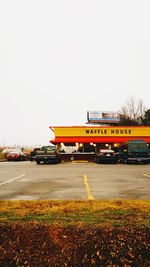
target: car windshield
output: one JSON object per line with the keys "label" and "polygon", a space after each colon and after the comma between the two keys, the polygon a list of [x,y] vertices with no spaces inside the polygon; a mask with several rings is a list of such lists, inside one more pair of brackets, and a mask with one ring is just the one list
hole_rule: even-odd
{"label": "car windshield", "polygon": [[54,147],[52,146],[48,147],[44,147],[44,149],[47,151],[55,151],[56,149],[55,145]]}
{"label": "car windshield", "polygon": [[129,146],[129,152],[147,152],[149,150],[147,146],[147,144],[143,143],[134,143],[136,144],[132,143],[133,144]]}
{"label": "car windshield", "polygon": [[114,151],[113,150],[105,149],[100,149],[100,153],[114,153]]}
{"label": "car windshield", "polygon": [[15,150],[8,153],[11,154],[17,154],[22,152],[19,150]]}

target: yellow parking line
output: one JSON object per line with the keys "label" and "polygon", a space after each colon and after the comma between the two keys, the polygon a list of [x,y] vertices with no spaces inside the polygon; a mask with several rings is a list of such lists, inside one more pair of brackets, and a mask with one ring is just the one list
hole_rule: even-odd
{"label": "yellow parking line", "polygon": [[142,174],[145,176],[149,178],[150,178],[150,175],[146,174]]}
{"label": "yellow parking line", "polygon": [[84,180],[84,183],[85,185],[88,198],[88,200],[94,200],[94,198],[91,192],[90,187],[88,183],[87,177],[85,173],[83,176]]}

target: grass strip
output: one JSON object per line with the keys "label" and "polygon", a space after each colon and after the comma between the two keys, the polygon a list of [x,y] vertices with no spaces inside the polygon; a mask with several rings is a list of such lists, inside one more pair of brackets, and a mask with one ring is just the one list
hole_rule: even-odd
{"label": "grass strip", "polygon": [[83,201],[60,201],[44,200],[22,201],[16,200],[18,201],[0,200],[0,223],[23,222],[36,222],[54,224],[60,224],[65,226],[69,225],[80,224],[108,224],[114,226],[141,225],[150,227],[150,200],[111,200],[105,201],[101,200]]}

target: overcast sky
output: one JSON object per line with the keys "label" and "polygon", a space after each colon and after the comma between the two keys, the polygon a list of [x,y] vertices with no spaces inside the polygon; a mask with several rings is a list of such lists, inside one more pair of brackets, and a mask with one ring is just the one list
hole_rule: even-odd
{"label": "overcast sky", "polygon": [[51,137],[49,125],[83,125],[87,119],[87,111],[118,111],[127,101],[130,96],[143,101],[146,107],[150,109],[150,0],[75,0],[28,0],[24,1],[18,0],[0,0],[0,145],[46,145]]}

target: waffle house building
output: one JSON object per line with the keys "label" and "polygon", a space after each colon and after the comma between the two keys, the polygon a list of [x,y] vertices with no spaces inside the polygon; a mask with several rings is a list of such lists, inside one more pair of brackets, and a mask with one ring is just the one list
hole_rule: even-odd
{"label": "waffle house building", "polygon": [[[89,125],[85,126],[50,126],[50,128],[54,134],[54,138],[49,141],[59,147],[61,151],[67,152],[66,148],[71,147],[73,151],[69,150],[74,154],[74,159],[89,159],[93,160],[95,154],[99,148],[107,148],[117,150],[121,144],[128,142],[130,140],[145,140],[150,146],[150,126],[114,126]],[[65,154],[69,154],[68,152]]]}
{"label": "waffle house building", "polygon": [[150,126],[118,126],[122,115],[117,112],[109,111],[87,111],[87,122],[85,126],[50,126],[50,128],[54,134],[54,139],[49,141],[56,145],[62,151],[67,152],[67,148],[72,148],[72,152],[70,149],[70,152],[74,153],[74,157],[77,158],[93,159],[96,152],[101,148],[105,148],[114,149],[115,151],[119,150],[119,146],[131,140],[145,140],[150,146]]}

